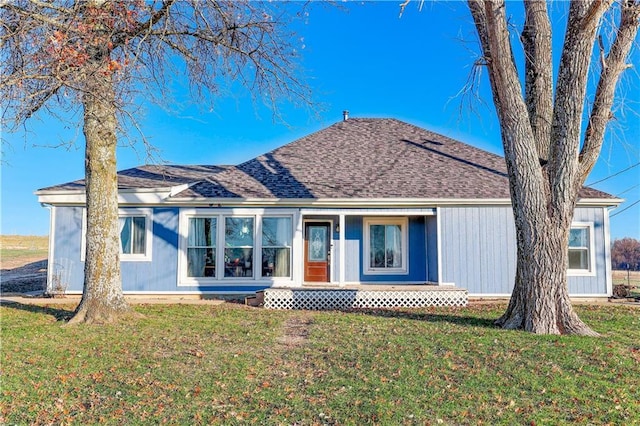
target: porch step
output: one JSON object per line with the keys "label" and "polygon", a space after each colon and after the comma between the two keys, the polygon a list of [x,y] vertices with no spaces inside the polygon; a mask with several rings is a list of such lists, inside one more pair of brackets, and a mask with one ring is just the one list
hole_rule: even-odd
{"label": "porch step", "polygon": [[245,305],[256,307],[262,306],[264,303],[264,293],[263,291],[259,291],[254,295],[245,297]]}
{"label": "porch step", "polygon": [[385,289],[378,286],[374,289],[369,289],[365,286],[358,288],[271,288],[263,290],[264,294],[264,308],[268,309],[311,310],[344,310],[362,308],[414,308],[436,306],[466,306],[468,301],[467,291],[454,287],[430,286],[404,286],[395,285]]}

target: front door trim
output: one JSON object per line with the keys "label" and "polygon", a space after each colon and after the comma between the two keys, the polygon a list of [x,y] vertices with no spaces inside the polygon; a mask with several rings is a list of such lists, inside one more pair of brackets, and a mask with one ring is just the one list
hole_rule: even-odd
{"label": "front door trim", "polygon": [[328,224],[329,261],[328,264],[329,271],[327,284],[335,283],[334,276],[334,263],[333,226],[333,220],[324,218],[320,219],[313,219],[313,217],[309,217],[304,219],[303,218],[302,236],[303,246],[303,250],[301,258],[302,270],[302,274],[303,286],[305,282],[305,268],[306,258],[305,253],[307,241],[306,238],[306,227],[308,223]]}

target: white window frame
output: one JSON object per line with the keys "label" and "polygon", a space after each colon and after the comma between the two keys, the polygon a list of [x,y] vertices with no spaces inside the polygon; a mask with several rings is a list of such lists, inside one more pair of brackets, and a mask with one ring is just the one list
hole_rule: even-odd
{"label": "white window frame", "polygon": [[[221,241],[224,241],[224,224],[220,222],[225,217],[218,212],[207,211],[198,209],[199,210],[180,211],[179,218],[179,234],[178,267],[178,286],[204,286],[211,285],[220,281],[224,271],[221,273],[219,269],[224,268],[224,250],[220,250]],[[217,218],[216,230],[217,234],[216,239],[216,275],[213,277],[190,277],[187,275],[188,271],[188,258],[187,254],[188,248],[188,240],[189,218]]]}
{"label": "white window frame", "polygon": [[[587,256],[589,264],[587,269],[570,269],[567,265],[567,276],[596,276],[595,257],[594,225],[594,222],[572,222],[570,229],[575,229],[579,228],[588,230],[589,246],[585,248],[588,250]],[[568,246],[566,250],[571,250]]]}
{"label": "white window frame", "polygon": [[[293,249],[294,227],[294,219],[293,215],[286,215],[267,214],[259,216],[259,225],[260,231],[259,235],[260,241],[260,256],[261,260],[258,266],[259,273],[259,277],[263,279],[276,280],[284,280],[288,281],[292,279],[293,271]],[[267,218],[290,218],[290,227],[291,235],[290,233],[291,242],[289,246],[262,246],[262,240],[263,236],[262,233],[263,219]],[[265,248],[289,248],[289,276],[266,276],[262,275],[262,250]]]}
{"label": "white window frame", "polygon": [[[221,252],[222,261],[220,264],[222,267],[221,274],[221,278],[225,280],[237,281],[238,280],[256,280],[256,258],[257,260],[256,248],[258,244],[256,240],[257,238],[257,223],[259,219],[256,215],[230,214],[222,214],[222,240],[216,243],[221,246]],[[253,234],[252,238],[253,244],[252,246],[240,246],[228,247],[226,244],[226,218],[241,219],[253,219]],[[249,247],[252,251],[252,259],[250,267],[252,273],[250,277],[236,276],[229,277],[225,276],[226,269],[225,256],[227,249],[244,249]]]}
{"label": "white window frame", "polygon": [[[210,209],[197,208],[193,209],[181,209],[179,216],[178,271],[178,287],[201,287],[222,285],[226,286],[256,284],[264,284],[278,282],[291,283],[294,275],[294,261],[295,257],[293,247],[295,236],[296,213],[290,210],[234,209],[234,208],[214,210]],[[216,277],[187,277],[187,271],[188,223],[190,218],[198,218],[201,217],[217,218]],[[292,232],[292,246],[290,250],[290,277],[270,277],[262,276],[262,219],[270,217],[280,218],[285,217],[291,218]],[[241,218],[250,218],[254,219],[252,277],[224,277],[224,255],[226,247],[225,236],[226,217]]]}
{"label": "white window frame", "polygon": [[[408,217],[365,217],[363,221],[363,273],[366,275],[408,275],[409,271],[408,262],[409,255],[408,248]],[[373,225],[400,225],[401,231],[402,264],[400,268],[376,268],[371,266],[370,261],[370,227]]]}
{"label": "white window frame", "polygon": [[[220,227],[220,215],[201,215],[190,215],[185,219],[186,225],[186,238],[184,242],[185,259],[184,268],[185,268],[184,275],[188,279],[206,279],[213,280],[217,279],[219,273],[220,273],[218,240],[221,234]],[[206,276],[198,277],[200,276],[192,277],[188,276],[188,251],[190,247],[188,241],[189,219],[193,218],[216,219],[216,245],[212,247],[215,251],[215,257],[214,262],[215,268],[215,272],[214,276]],[[224,255],[222,257],[224,260]],[[224,264],[223,267],[224,270]]]}
{"label": "white window frame", "polygon": [[[121,243],[119,241],[120,257],[120,261],[123,262],[135,261],[148,262],[152,261],[153,232],[152,228],[153,224],[153,209],[149,208],[136,208],[132,209],[118,209],[118,218],[127,217],[145,217],[145,253],[141,254],[128,254],[122,253]],[[87,227],[86,208],[84,208],[83,211],[82,232],[81,255],[81,260],[83,263],[86,259],[86,231]]]}

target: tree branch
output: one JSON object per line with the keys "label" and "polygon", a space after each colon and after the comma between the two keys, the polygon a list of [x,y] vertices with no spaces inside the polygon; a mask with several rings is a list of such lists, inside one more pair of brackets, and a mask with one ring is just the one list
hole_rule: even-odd
{"label": "tree branch", "polygon": [[540,160],[545,163],[548,161],[551,141],[551,125],[553,113],[553,79],[551,26],[545,0],[525,0],[524,4],[526,17],[521,38],[523,45],[525,61],[525,97],[530,121]]}
{"label": "tree branch", "polygon": [[[522,95],[522,89],[511,48],[509,33],[507,25],[504,0],[497,1],[483,0],[469,0],[469,5],[477,28],[487,65],[495,103],[503,131],[511,132],[517,129],[526,133],[526,139],[533,140],[533,135],[530,124],[526,122],[522,122],[523,118],[528,120],[528,114],[526,105]],[[515,148],[525,154],[527,162],[533,160],[538,164],[537,151],[524,141],[518,140],[507,134],[507,139],[503,138],[505,154],[508,158]]]}
{"label": "tree branch", "polygon": [[547,206],[540,200],[546,200],[547,196],[534,199],[523,197],[523,192],[514,190],[515,186],[520,188],[532,185],[540,188],[545,187],[543,176],[526,105],[522,93],[522,89],[511,48],[509,31],[507,25],[504,0],[497,1],[485,0],[469,0],[468,2],[476,27],[487,63],[494,101],[501,126],[502,139],[510,182],[512,201],[514,209],[527,203],[536,203],[528,206],[527,211],[543,211]]}
{"label": "tree branch", "polygon": [[554,188],[553,195],[552,208],[558,212],[566,210],[563,206],[575,199],[574,195],[580,188],[583,182],[578,180],[576,170],[581,133],[581,124],[586,94],[589,66],[598,26],[602,16],[609,5],[609,1],[596,0],[590,3],[585,1],[571,1],[564,44],[557,79],[551,140],[553,141],[549,163],[549,184]]}
{"label": "tree branch", "polygon": [[[47,24],[57,28],[65,31],[69,30],[68,26],[65,22],[60,22],[54,19],[47,15],[35,12],[35,10],[26,10],[10,2],[0,4],[0,8],[8,10],[24,17],[24,19],[35,20],[44,24]],[[40,4],[40,2],[33,2],[36,6]]]}
{"label": "tree branch", "polygon": [[124,32],[117,33],[112,40],[114,47],[120,47],[129,39],[137,37],[146,32],[151,30],[161,20],[169,15],[170,9],[176,0],[164,0],[161,7],[157,11],[152,13],[151,16],[147,21],[139,23],[131,30]]}
{"label": "tree branch", "polygon": [[24,121],[28,119],[44,105],[48,102],[47,101],[57,94],[59,90],[63,87],[63,83],[58,83],[52,88],[43,93],[32,105],[25,106],[25,109],[22,110],[20,117],[20,121]]}
{"label": "tree branch", "polygon": [[579,177],[583,183],[594,165],[600,153],[607,124],[611,117],[611,109],[615,96],[615,89],[621,73],[628,67],[626,61],[640,26],[640,3],[632,0],[624,0],[621,6],[620,24],[614,41],[604,61],[594,100],[593,107],[585,135],[582,149],[579,156],[580,166]]}

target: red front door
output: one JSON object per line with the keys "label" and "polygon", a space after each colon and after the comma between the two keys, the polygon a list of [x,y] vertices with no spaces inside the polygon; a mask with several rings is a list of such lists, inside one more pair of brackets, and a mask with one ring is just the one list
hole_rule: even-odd
{"label": "red front door", "polygon": [[330,223],[317,222],[305,222],[304,267],[304,280],[308,282],[330,282]]}

